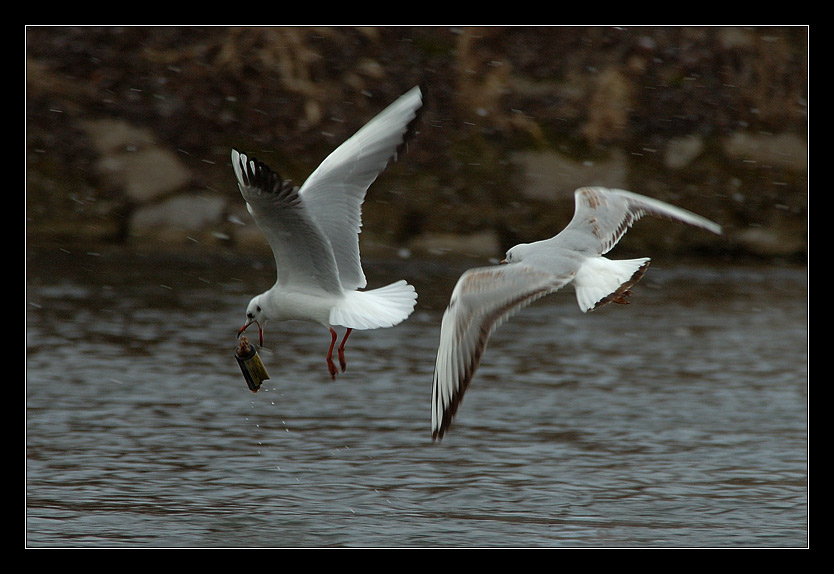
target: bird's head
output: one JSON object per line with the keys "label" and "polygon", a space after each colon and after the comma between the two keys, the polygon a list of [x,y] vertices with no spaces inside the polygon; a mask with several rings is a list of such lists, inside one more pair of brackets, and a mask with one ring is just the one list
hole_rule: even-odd
{"label": "bird's head", "polygon": [[261,295],[259,295],[252,298],[247,307],[246,316],[246,320],[243,326],[238,333],[238,337],[240,337],[246,329],[254,323],[258,326],[259,336],[259,341],[261,348],[263,345],[263,327],[266,323],[267,319],[264,313],[260,300]]}
{"label": "bird's head", "polygon": [[526,248],[528,244],[519,244],[509,249],[506,253],[505,258],[501,262],[502,264],[517,263],[522,262]]}

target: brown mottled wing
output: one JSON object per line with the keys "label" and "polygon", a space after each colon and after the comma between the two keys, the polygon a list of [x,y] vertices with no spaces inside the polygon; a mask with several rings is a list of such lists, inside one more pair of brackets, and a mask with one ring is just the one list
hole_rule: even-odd
{"label": "brown mottled wing", "polygon": [[536,270],[521,264],[509,264],[499,266],[470,269],[461,276],[452,294],[450,303],[443,316],[433,381],[432,398],[432,437],[436,440],[442,438],[449,426],[475,373],[490,336],[495,329],[513,314],[534,301],[561,288],[572,279],[573,275],[559,276]]}
{"label": "brown mottled wing", "polygon": [[623,190],[594,187],[579,188],[575,193],[575,214],[568,226],[560,234],[561,240],[580,251],[602,255],[614,247],[631,225],[644,216],[648,215],[677,221],[708,230],[717,234],[721,234],[721,227],[710,220],[686,210],[658,200]]}

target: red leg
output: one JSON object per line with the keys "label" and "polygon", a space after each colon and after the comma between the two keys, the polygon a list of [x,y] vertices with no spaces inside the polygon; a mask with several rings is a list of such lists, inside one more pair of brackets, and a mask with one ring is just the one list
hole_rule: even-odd
{"label": "red leg", "polygon": [[351,334],[352,330],[351,328],[347,328],[343,339],[338,349],[338,355],[342,372],[344,372],[346,368],[346,361],[344,353],[344,347],[349,335]]}
{"label": "red leg", "polygon": [[327,365],[332,379],[335,379],[335,376],[338,372],[332,359],[332,354],[335,344],[337,338],[337,334],[331,326],[330,330],[332,339],[326,358]]}

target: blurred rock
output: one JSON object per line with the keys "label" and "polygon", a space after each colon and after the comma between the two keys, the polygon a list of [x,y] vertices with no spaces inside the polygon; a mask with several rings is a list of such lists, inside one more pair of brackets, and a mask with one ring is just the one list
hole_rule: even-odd
{"label": "blurred rock", "polygon": [[522,194],[527,198],[548,201],[555,201],[566,197],[571,198],[576,189],[587,186],[598,186],[618,188],[626,188],[628,169],[624,154],[619,150],[611,150],[609,159],[578,161],[554,151],[522,151],[513,154],[513,162],[519,166],[524,182],[520,185]]}
{"label": "blurred rock", "polygon": [[808,154],[807,143],[794,134],[752,134],[744,132],[736,132],[727,138],[724,144],[724,149],[728,156],[734,159],[803,172],[807,170]]}
{"label": "blurred rock", "polygon": [[657,234],[651,224],[640,224],[629,238],[671,251],[732,257],[788,257],[801,262],[807,257],[808,35],[806,27],[643,27],[569,26],[513,27],[128,27],[26,27],[26,183],[27,241],[58,236],[89,242],[158,241],[159,250],[205,241],[239,250],[265,246],[265,240],[247,214],[233,182],[228,156],[231,146],[256,152],[288,178],[300,183],[328,153],[415,83],[424,86],[425,107],[409,150],[374,185],[365,208],[366,234],[376,252],[448,253],[454,251],[490,256],[521,240],[540,239],[556,233],[572,216],[572,192],[579,187],[593,185],[625,188],[692,209],[723,224],[725,236],[693,239],[689,235]]}
{"label": "blurred rock", "polygon": [[209,197],[193,194],[182,194],[155,204],[144,205],[135,210],[130,221],[130,236],[145,239],[150,237],[159,238],[162,233],[169,239],[173,238],[182,239],[190,234],[219,229],[226,207],[226,200],[221,197]]}
{"label": "blurred rock", "polygon": [[409,248],[412,252],[434,255],[452,254],[482,258],[497,257],[503,254],[500,242],[496,233],[489,231],[479,233],[465,234],[437,233],[424,233],[410,241]]}
{"label": "blurred rock", "polygon": [[688,166],[703,152],[704,148],[703,138],[695,135],[685,137],[671,139],[667,144],[664,160],[665,166],[671,169],[681,169]]}
{"label": "blurred rock", "polygon": [[793,235],[788,231],[778,228],[768,228],[750,227],[735,234],[734,239],[742,248],[746,252],[768,257],[789,257],[801,252],[804,247],[804,236]]}
{"label": "blurred rock", "polygon": [[157,144],[151,132],[144,128],[139,128],[121,120],[106,120],[101,120],[81,122],[99,155],[96,166],[100,184],[106,188],[123,190],[128,200],[138,202],[147,202],[183,188],[192,179],[192,174],[172,152]]}

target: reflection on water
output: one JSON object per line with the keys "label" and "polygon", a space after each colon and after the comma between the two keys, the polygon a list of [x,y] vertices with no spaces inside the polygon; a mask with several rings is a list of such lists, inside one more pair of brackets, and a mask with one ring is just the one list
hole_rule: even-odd
{"label": "reflection on water", "polygon": [[569,290],[549,297],[498,329],[449,434],[439,445],[430,442],[430,382],[440,317],[460,268],[441,262],[367,265],[370,280],[405,276],[419,288],[419,308],[409,321],[394,329],[354,333],[348,344],[348,371],[332,383],[323,360],[330,336],[318,326],[297,323],[269,326],[261,355],[271,376],[258,395],[249,392],[232,354],[248,297],[268,286],[271,271],[237,260],[197,261],[57,251],[33,254],[28,265],[27,320],[27,544],[33,547],[70,546],[805,546],[807,542],[807,284],[805,271],[775,268],[671,267],[656,263],[636,289],[631,303],[581,315]]}

